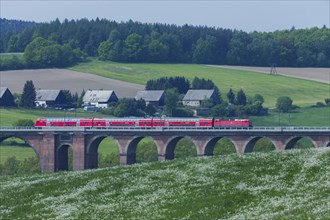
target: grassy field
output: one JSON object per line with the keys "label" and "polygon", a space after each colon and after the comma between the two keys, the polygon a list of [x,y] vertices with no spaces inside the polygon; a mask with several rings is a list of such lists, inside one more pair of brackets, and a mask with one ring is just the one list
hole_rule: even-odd
{"label": "grassy field", "polygon": [[0,53],[0,59],[3,60],[12,58],[14,56],[18,57],[20,60],[23,56],[23,53]]}
{"label": "grassy field", "polygon": [[[290,113],[283,113],[279,114],[276,110],[269,110],[269,115],[265,116],[252,116],[248,117],[253,121],[254,126],[280,126],[278,125],[287,126],[330,126],[330,107],[314,108],[316,107],[306,107],[297,109]],[[38,118],[47,117],[100,117],[98,118],[106,117],[110,117],[99,113],[88,113],[80,111],[75,112],[71,112],[58,110],[37,110],[19,109],[14,108],[10,109],[0,109],[0,126],[12,126],[17,120],[22,119],[29,119],[34,120]],[[241,117],[245,118],[244,116]]]}
{"label": "grassy field", "polygon": [[82,63],[70,68],[73,70],[95,74],[106,77],[139,84],[145,84],[150,79],[154,79],[166,76],[183,76],[191,80],[196,76],[202,78],[211,79],[219,88],[224,99],[226,99],[226,95],[231,87],[236,93],[239,89],[243,89],[248,96],[252,96],[255,94],[261,94],[265,99],[265,107],[274,107],[278,97],[283,96],[290,96],[293,101],[293,105],[306,106],[314,104],[317,102],[324,102],[324,99],[329,97],[329,85],[327,84],[292,78],[281,76],[273,76],[265,74],[240,70],[236,70],[193,64],[127,64],[111,62],[106,62],[95,60],[90,61],[92,62]]}
{"label": "grassy field", "polygon": [[254,153],[239,155],[234,154],[217,157],[204,157],[152,163],[137,164],[131,166],[74,172],[67,172],[27,176],[5,177],[0,177],[0,219],[330,219],[330,190],[329,186],[330,166],[330,148],[324,149],[294,150],[282,152],[260,153]]}
{"label": "grassy field", "polygon": [[290,113],[280,113],[275,110],[270,110],[269,115],[265,116],[252,116],[248,117],[253,121],[254,126],[325,126],[330,127],[330,107],[314,108],[316,107],[306,107],[304,108],[297,109]]}
{"label": "grassy field", "polygon": [[104,115],[98,112],[84,112],[81,110],[77,110],[77,112],[60,110],[34,109],[23,109],[13,108],[9,109],[5,108],[6,109],[2,108],[1,110],[0,108],[0,126],[13,126],[13,123],[20,119],[30,119],[34,121],[35,119],[45,117],[62,117],[60,118],[69,117],[104,117]]}

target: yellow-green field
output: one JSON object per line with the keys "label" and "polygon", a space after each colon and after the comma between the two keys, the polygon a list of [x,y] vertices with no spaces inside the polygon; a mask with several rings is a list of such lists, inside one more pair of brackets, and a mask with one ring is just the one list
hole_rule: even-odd
{"label": "yellow-green field", "polygon": [[265,99],[265,107],[275,107],[276,99],[281,96],[288,96],[293,100],[293,104],[301,106],[306,106],[314,104],[317,102],[324,102],[324,99],[329,97],[329,84],[322,83],[282,76],[276,76],[248,71],[228,69],[203,65],[191,64],[129,64],[92,60],[91,62],[81,63],[69,69],[90,73],[106,77],[139,84],[145,84],[148,80],[162,77],[183,76],[191,81],[195,77],[210,79],[218,86],[224,99],[226,99],[226,95],[231,87],[236,92],[241,88],[249,96],[256,94],[261,94]]}

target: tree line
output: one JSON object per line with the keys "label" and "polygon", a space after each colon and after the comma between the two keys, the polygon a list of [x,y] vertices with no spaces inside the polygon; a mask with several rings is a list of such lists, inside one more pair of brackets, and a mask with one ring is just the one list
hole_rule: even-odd
{"label": "tree line", "polygon": [[[154,24],[135,22],[131,20],[127,22],[118,22],[98,18],[94,20],[83,19],[77,20],[65,20],[61,22],[57,19],[51,22],[27,27],[24,31],[7,33],[0,41],[0,52],[24,52],[25,58],[33,58],[33,53],[27,53],[32,42],[42,47],[49,46],[47,50],[39,50],[45,59],[53,59],[57,56],[67,56],[67,54],[58,52],[61,46],[81,54],[77,57],[83,58],[82,54],[89,56],[97,57],[101,60],[108,60],[121,62],[176,63],[191,63],[233,65],[267,66],[274,65],[280,66],[315,67],[328,67],[330,58],[330,29],[325,26],[321,28],[296,29],[293,27],[289,30],[285,30],[270,32],[252,32],[248,33],[243,31],[202,26]],[[55,62],[43,62],[51,67],[59,64]]]}

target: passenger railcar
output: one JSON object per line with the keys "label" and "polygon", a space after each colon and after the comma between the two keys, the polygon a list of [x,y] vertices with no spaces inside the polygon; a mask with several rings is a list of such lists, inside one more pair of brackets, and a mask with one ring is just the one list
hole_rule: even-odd
{"label": "passenger railcar", "polygon": [[227,119],[193,118],[38,118],[35,122],[34,126],[39,128],[46,127],[93,127],[97,128],[114,127],[143,127],[147,128],[156,127],[186,127],[219,128],[241,127],[243,128],[252,127],[252,122],[248,119],[235,119],[231,120]]}

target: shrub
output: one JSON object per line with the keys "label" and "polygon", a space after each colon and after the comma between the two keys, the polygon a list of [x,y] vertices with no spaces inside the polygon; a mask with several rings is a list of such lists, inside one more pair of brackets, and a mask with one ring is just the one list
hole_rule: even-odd
{"label": "shrub", "polygon": [[13,126],[34,126],[34,124],[33,120],[29,119],[21,119],[17,120],[14,124],[13,122]]}
{"label": "shrub", "polygon": [[325,105],[325,104],[321,102],[317,102],[313,107],[324,107]]}
{"label": "shrub", "polygon": [[326,98],[325,100],[325,104],[328,106],[330,106],[330,98]]}
{"label": "shrub", "polygon": [[283,112],[289,112],[292,108],[292,102],[293,102],[291,98],[286,96],[282,96],[277,99],[276,106],[277,109]]}
{"label": "shrub", "polygon": [[4,164],[0,164],[0,175],[6,175],[25,174],[32,174],[39,173],[41,172],[40,165],[39,161],[37,157],[32,157],[26,158],[22,161],[18,160],[15,156],[11,156],[13,157],[8,157]]}

